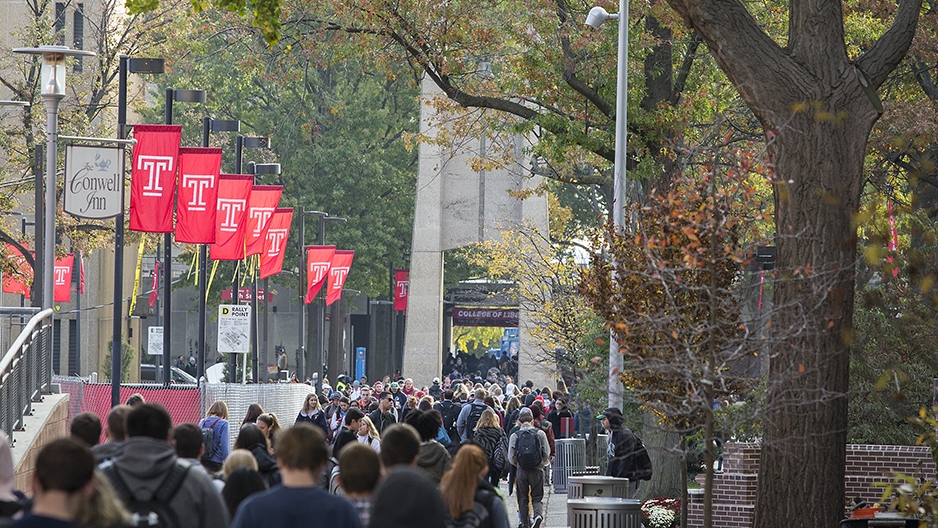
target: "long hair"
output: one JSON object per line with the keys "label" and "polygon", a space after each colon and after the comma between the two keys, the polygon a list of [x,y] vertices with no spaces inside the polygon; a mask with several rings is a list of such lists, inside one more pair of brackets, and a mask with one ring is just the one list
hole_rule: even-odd
{"label": "long hair", "polygon": [[516,396],[512,396],[508,401],[507,408],[507,412],[511,412],[521,407],[520,399]]}
{"label": "long hair", "polygon": [[361,419],[362,423],[367,425],[368,432],[367,435],[370,439],[376,439],[380,441],[380,436],[375,426],[368,416],[365,416]]}
{"label": "long hair", "polygon": [[465,512],[473,507],[475,494],[477,487],[477,482],[481,473],[488,467],[486,455],[477,445],[467,444],[460,447],[454,459],[452,469],[443,476],[440,487],[443,499],[453,519],[457,519]]}
{"label": "long hair", "polygon": [[305,400],[302,408],[302,412],[307,415],[312,414],[316,410],[321,410],[321,407],[318,398],[314,393],[310,393]]}
{"label": "long hair", "polygon": [[474,430],[478,430],[484,428],[498,428],[500,427],[498,418],[494,411],[490,408],[486,408],[482,413],[478,421]]}
{"label": "long hair", "polygon": [[248,423],[255,423],[258,417],[264,413],[264,411],[261,405],[257,403],[254,403],[249,406],[245,415],[241,423],[241,425]]}
{"label": "long hair", "polygon": [[271,447],[275,446],[276,442],[283,430],[276,415],[273,413],[265,413],[258,416],[257,420],[266,424],[268,428],[267,434]]}

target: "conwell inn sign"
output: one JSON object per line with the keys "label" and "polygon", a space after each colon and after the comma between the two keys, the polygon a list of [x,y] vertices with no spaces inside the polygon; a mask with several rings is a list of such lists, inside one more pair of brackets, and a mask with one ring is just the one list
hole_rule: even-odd
{"label": "conwell inn sign", "polygon": [[66,149],[66,158],[64,210],[73,216],[90,219],[103,219],[117,216],[123,210],[123,182],[121,178],[123,171],[123,147],[113,147],[68,145]]}

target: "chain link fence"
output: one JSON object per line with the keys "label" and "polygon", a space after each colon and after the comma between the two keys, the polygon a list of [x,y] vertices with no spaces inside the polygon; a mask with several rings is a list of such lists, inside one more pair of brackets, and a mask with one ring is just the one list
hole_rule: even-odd
{"label": "chain link fence", "polygon": [[[303,384],[267,384],[245,385],[221,383],[217,384],[204,384],[201,388],[191,385],[172,385],[166,388],[158,384],[122,384],[120,391],[120,401],[124,402],[135,393],[141,394],[147,402],[157,402],[165,407],[176,424],[188,422],[197,424],[214,402],[220,400],[225,401],[228,407],[231,436],[230,445],[234,444],[241,421],[250,405],[258,402],[266,412],[276,414],[283,428],[292,426],[296,416],[299,412],[307,395],[314,391],[311,386]],[[79,377],[54,376],[53,383],[59,384],[63,393],[69,394],[69,421],[80,412],[92,412],[98,415],[104,425],[111,407],[111,384],[91,383]]]}

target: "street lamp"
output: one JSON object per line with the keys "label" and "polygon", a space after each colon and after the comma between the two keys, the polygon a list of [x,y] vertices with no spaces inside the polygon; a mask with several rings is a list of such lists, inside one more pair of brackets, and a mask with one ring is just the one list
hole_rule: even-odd
{"label": "street lamp", "polygon": [[[114,290],[113,295],[112,348],[111,380],[112,386],[111,401],[112,407],[120,404],[121,359],[122,351],[123,292],[124,222],[123,204],[115,220]],[[123,54],[119,58],[117,136],[119,140],[126,139],[128,73],[141,73],[160,74],[164,72],[163,58],[131,58]]]}
{"label": "street lamp", "polygon": [[[316,336],[312,344],[315,349],[315,357],[316,361],[313,371],[317,376],[320,383],[323,378],[322,368],[324,360],[324,321],[326,292],[323,288],[315,307],[315,311],[311,317],[315,323]],[[316,212],[308,212],[300,215],[300,236],[301,258],[305,260],[305,216],[318,216],[318,224],[316,245],[325,245],[325,223],[330,222],[347,222],[345,218],[330,216],[326,213]],[[301,278],[301,299],[305,286],[305,271],[306,267],[304,261],[303,266],[304,272]],[[301,344],[303,340],[303,321],[305,316],[301,302]],[[304,352],[301,356],[305,361],[305,351],[310,345],[302,347]],[[308,334],[305,338],[310,341]]]}
{"label": "street lamp", "polygon": [[[164,233],[164,245],[163,294],[164,298],[163,307],[163,352],[162,356],[163,372],[163,385],[167,387],[170,385],[171,363],[171,290],[172,270],[171,266],[172,258],[172,232]],[[168,125],[173,123],[173,102],[206,103],[206,92],[202,90],[176,89],[168,86],[165,91],[165,104],[164,123]]]}
{"label": "street lamp", "polygon": [[57,144],[58,139],[57,122],[59,104],[65,96],[66,78],[65,60],[69,56],[96,56],[94,52],[70,49],[66,46],[42,46],[35,48],[14,48],[12,52],[42,56],[41,76],[42,80],[40,92],[46,108],[47,116],[46,130],[47,140],[46,153],[47,157],[45,181],[44,231],[43,246],[43,297],[42,306],[43,310],[52,308],[54,285],[53,273],[55,256],[55,217],[56,187],[55,183]]}
{"label": "street lamp", "polygon": [[[267,366],[268,342],[268,303],[266,296],[264,306],[264,333],[263,348],[259,349],[257,297],[258,293],[257,284],[257,274],[259,270],[254,270],[252,282],[252,316],[251,325],[253,354],[252,363],[253,382],[258,383],[258,362],[262,363],[265,370],[264,381],[268,380],[266,370]],[[260,163],[248,162],[248,173],[258,176],[269,175],[282,175],[280,163]],[[268,278],[265,278],[263,284],[265,295],[269,297],[269,285]]]}
{"label": "street lamp", "polygon": [[[197,354],[198,359],[197,370],[197,378],[200,384],[204,373],[205,355],[206,322],[207,312],[206,302],[207,290],[207,244],[199,244],[199,270],[198,274],[199,290],[198,329]],[[209,147],[210,139],[210,133],[227,132],[240,132],[240,120],[219,120],[207,116],[202,118],[202,147]]]}
{"label": "street lamp", "polygon": [[[606,20],[618,20],[618,47],[615,134],[614,194],[613,203],[613,223],[617,232],[621,233],[624,228],[624,213],[626,201],[627,170],[626,165],[628,84],[627,80],[628,66],[628,0],[619,0],[619,14],[609,14],[601,7],[593,7],[587,16],[586,24],[595,29],[600,27]],[[616,338],[610,330],[609,365],[609,406],[621,407],[623,400],[623,389],[619,379],[624,363]]]}
{"label": "street lamp", "polygon": [[[267,149],[271,148],[271,139],[268,137],[238,135],[236,138],[236,144],[235,157],[236,167],[235,174],[242,174],[243,152],[244,148],[262,148]],[[234,269],[232,287],[232,298],[235,305],[240,304],[239,277],[238,269],[239,265],[239,261],[233,261]],[[230,353],[229,380],[232,383],[236,381],[236,355]],[[251,377],[256,383],[257,353],[256,347],[254,350],[254,357],[252,365],[255,371]],[[254,315],[252,315],[252,331],[256,336],[256,320]],[[253,311],[256,311],[256,301],[252,301]],[[252,337],[252,343],[256,343],[254,335]],[[255,281],[254,292],[256,297],[256,283]]]}

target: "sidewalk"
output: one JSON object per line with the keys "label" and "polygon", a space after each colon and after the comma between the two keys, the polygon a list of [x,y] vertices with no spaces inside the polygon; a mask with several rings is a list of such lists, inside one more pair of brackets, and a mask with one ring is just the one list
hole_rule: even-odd
{"label": "sidewalk", "polygon": [[[541,528],[567,528],[567,494],[554,492],[553,486],[544,487],[544,494],[543,503],[545,515]],[[517,527],[518,523],[517,506],[517,499],[515,495],[508,496],[507,491],[507,481],[503,479],[500,483],[500,489],[506,500],[506,504],[510,526]]]}

